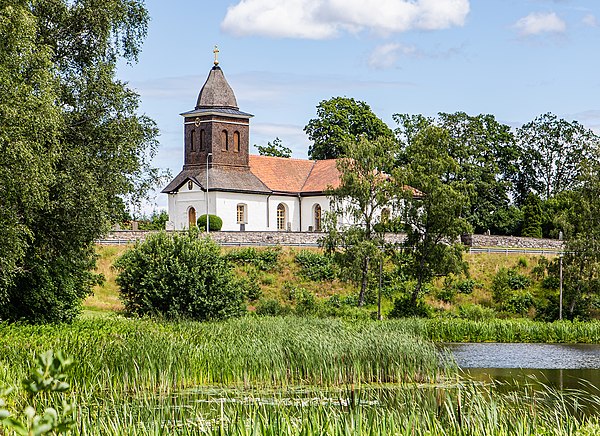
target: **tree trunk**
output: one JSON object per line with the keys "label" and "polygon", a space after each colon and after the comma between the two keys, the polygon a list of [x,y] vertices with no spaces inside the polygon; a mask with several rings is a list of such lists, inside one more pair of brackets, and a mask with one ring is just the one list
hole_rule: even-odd
{"label": "tree trunk", "polygon": [[361,307],[364,305],[365,295],[368,282],[369,259],[368,255],[364,259],[363,263],[362,274],[362,279],[361,288],[359,296],[358,306]]}

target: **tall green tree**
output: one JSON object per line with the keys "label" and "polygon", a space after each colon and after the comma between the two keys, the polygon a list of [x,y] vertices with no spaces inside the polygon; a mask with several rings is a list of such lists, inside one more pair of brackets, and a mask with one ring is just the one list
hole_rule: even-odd
{"label": "tall green tree", "polygon": [[[23,119],[32,121],[22,131],[31,130],[28,147],[40,153],[21,162],[20,169],[15,160],[7,162],[0,184],[14,184],[14,172],[31,173],[38,181],[37,172],[44,168],[43,187],[35,197],[27,194],[27,181],[22,190],[16,190],[9,207],[22,245],[16,262],[2,275],[10,278],[1,285],[5,301],[0,306],[0,319],[39,321],[70,321],[77,315],[82,301],[98,278],[91,272],[95,263],[93,243],[122,211],[122,198],[129,196],[133,201],[147,191],[157,179],[158,173],[148,165],[157,148],[155,123],[147,117],[138,114],[139,97],[114,76],[118,59],[135,62],[146,32],[148,16],[141,0],[38,0],[34,2],[11,1],[4,11],[16,10],[27,24],[23,29],[7,29],[8,38],[14,38],[13,32],[25,32],[24,44],[29,44],[32,59],[40,59],[49,78],[42,80],[41,68],[15,70],[14,60],[3,56],[0,71],[12,70],[16,89],[35,79],[29,100],[40,99],[43,112],[29,104],[14,105],[15,116],[3,125],[4,129],[19,129]],[[10,150],[19,145],[19,139],[5,135],[3,146]],[[33,121],[51,111],[50,121]],[[52,128],[36,136],[50,122]]]}
{"label": "tall green tree", "polygon": [[277,136],[272,142],[268,142],[266,146],[255,145],[259,152],[259,155],[264,156],[280,157],[285,158],[290,158],[292,154],[292,150],[288,147],[287,148]]}
{"label": "tall green tree", "polygon": [[524,217],[523,224],[523,229],[521,235],[525,237],[542,238],[542,203],[539,197],[534,194],[530,194],[527,198],[522,208]]}
{"label": "tall green tree", "polygon": [[336,219],[326,228],[328,232],[323,244],[329,253],[334,253],[346,276],[360,285],[359,306],[363,306],[368,285],[371,265],[380,260],[384,243],[382,233],[375,230],[375,225],[379,220],[382,209],[391,205],[397,196],[397,184],[384,173],[384,169],[390,167],[396,153],[396,143],[388,138],[380,138],[376,140],[370,140],[361,136],[356,142],[351,142],[346,145],[346,158],[338,159],[337,168],[340,173],[340,186],[330,193],[332,200],[332,210],[336,217],[345,217],[352,225],[338,229],[338,220]]}
{"label": "tall green tree", "polygon": [[410,303],[415,306],[422,294],[425,284],[429,283],[434,277],[466,271],[466,264],[462,258],[463,247],[458,240],[460,235],[471,230],[469,223],[464,217],[464,210],[468,208],[467,188],[463,180],[448,180],[447,175],[457,171],[458,164],[447,152],[450,146],[451,138],[447,130],[441,127],[431,126],[420,131],[406,148],[405,152],[412,157],[405,166],[396,169],[392,175],[398,186],[404,186],[403,195],[402,219],[407,237],[403,245],[404,255],[402,268],[405,275],[414,279],[416,283],[410,295]]}
{"label": "tall green tree", "polygon": [[506,226],[505,220],[510,214],[509,208],[510,204],[509,192],[512,178],[517,171],[515,164],[517,157],[517,150],[514,143],[514,138],[509,126],[499,123],[493,115],[483,114],[472,116],[462,112],[454,113],[439,113],[437,118],[427,117],[420,115],[398,114],[392,116],[398,125],[396,132],[399,139],[404,146],[405,152],[401,154],[400,165],[408,163],[412,157],[405,151],[423,130],[433,125],[445,129],[448,133],[448,140],[441,144],[446,147],[445,153],[456,162],[456,166],[443,175],[443,180],[448,183],[464,182],[464,186],[470,188],[465,192],[469,201],[469,208],[465,209],[465,217],[477,232],[488,230],[503,231]]}
{"label": "tall green tree", "polygon": [[555,114],[547,113],[524,125],[517,132],[517,145],[519,149],[519,166],[520,170],[515,176],[514,180],[516,200],[521,204],[525,201],[530,192],[537,194],[542,200],[546,200],[564,191],[573,189],[577,187],[580,173],[585,166],[595,155],[600,144],[600,138],[593,132],[576,121],[571,122],[558,118]]}
{"label": "tall green tree", "polygon": [[369,105],[365,102],[345,97],[335,97],[328,100],[321,101],[317,107],[317,117],[309,121],[304,130],[313,143],[309,148],[308,154],[310,159],[322,160],[341,157],[347,154],[346,145],[357,141],[362,135],[368,140],[376,140],[380,138],[393,140],[393,133],[389,127],[373,113]]}

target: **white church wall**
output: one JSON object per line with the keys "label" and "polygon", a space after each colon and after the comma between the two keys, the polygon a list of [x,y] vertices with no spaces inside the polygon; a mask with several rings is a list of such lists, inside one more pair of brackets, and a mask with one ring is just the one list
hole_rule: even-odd
{"label": "white church wall", "polygon": [[278,229],[277,214],[277,209],[279,204],[283,204],[285,208],[285,222],[283,231],[291,230],[292,231],[300,231],[299,224],[298,197],[275,195],[271,195],[269,199],[269,228],[266,230],[277,231],[283,229]]}
{"label": "white church wall", "polygon": [[[201,215],[206,213],[206,193],[196,184],[192,182],[191,189],[186,182],[176,194],[169,194],[168,210],[169,216],[169,220],[173,222],[174,229],[179,230],[183,230],[189,228],[189,211],[192,206],[196,210],[196,219]],[[211,211],[214,208],[210,207]]]}
{"label": "white church wall", "polygon": [[324,196],[309,197],[302,197],[302,227],[301,231],[309,231],[309,228],[316,232],[315,213],[315,206],[318,204],[321,208],[321,229],[324,222],[326,212],[330,211],[330,201],[328,197]]}
{"label": "white church wall", "polygon": [[246,231],[263,231],[267,230],[267,195],[237,193],[223,192],[218,192],[216,200],[214,202],[216,208],[215,212],[223,221],[222,231],[240,231],[240,224],[237,220],[237,207],[239,203],[245,205],[245,221],[244,226]]}

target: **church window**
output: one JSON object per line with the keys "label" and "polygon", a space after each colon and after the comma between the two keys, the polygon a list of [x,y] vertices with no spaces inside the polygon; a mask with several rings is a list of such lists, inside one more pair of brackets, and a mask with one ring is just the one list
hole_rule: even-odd
{"label": "church window", "polygon": [[286,208],[284,204],[283,203],[279,203],[277,207],[277,230],[285,230],[286,220]]}
{"label": "church window", "polygon": [[321,231],[322,219],[322,210],[320,205],[316,204],[314,207],[314,231],[318,232]]}
{"label": "church window", "polygon": [[239,152],[240,150],[240,135],[238,131],[235,131],[233,137],[233,151],[235,152]]}
{"label": "church window", "polygon": [[193,183],[190,179],[188,182],[188,190],[192,190],[193,188]]}
{"label": "church window", "polygon": [[222,147],[222,151],[227,151],[229,150],[228,137],[228,132],[225,130],[224,129],[221,133],[221,139]]}
{"label": "church window", "polygon": [[200,151],[204,151],[205,149],[204,139],[205,133],[204,129],[201,129],[200,132],[200,136],[199,140],[200,144],[199,145]]}
{"label": "church window", "polygon": [[195,131],[193,128],[190,133],[190,150],[193,151],[195,150]]}
{"label": "church window", "polygon": [[189,228],[196,226],[196,211],[194,207],[190,207],[188,211],[188,216]]}
{"label": "church window", "polygon": [[240,224],[246,224],[247,222],[246,205],[244,204],[238,204],[237,207],[237,223]]}

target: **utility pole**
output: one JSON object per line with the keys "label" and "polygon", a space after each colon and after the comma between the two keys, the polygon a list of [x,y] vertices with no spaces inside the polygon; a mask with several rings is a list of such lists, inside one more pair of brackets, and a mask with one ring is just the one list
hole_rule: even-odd
{"label": "utility pole", "polygon": [[[559,320],[562,320],[563,310],[563,251],[561,250],[559,257]],[[561,230],[559,233],[559,240],[563,241],[563,234]]]}

